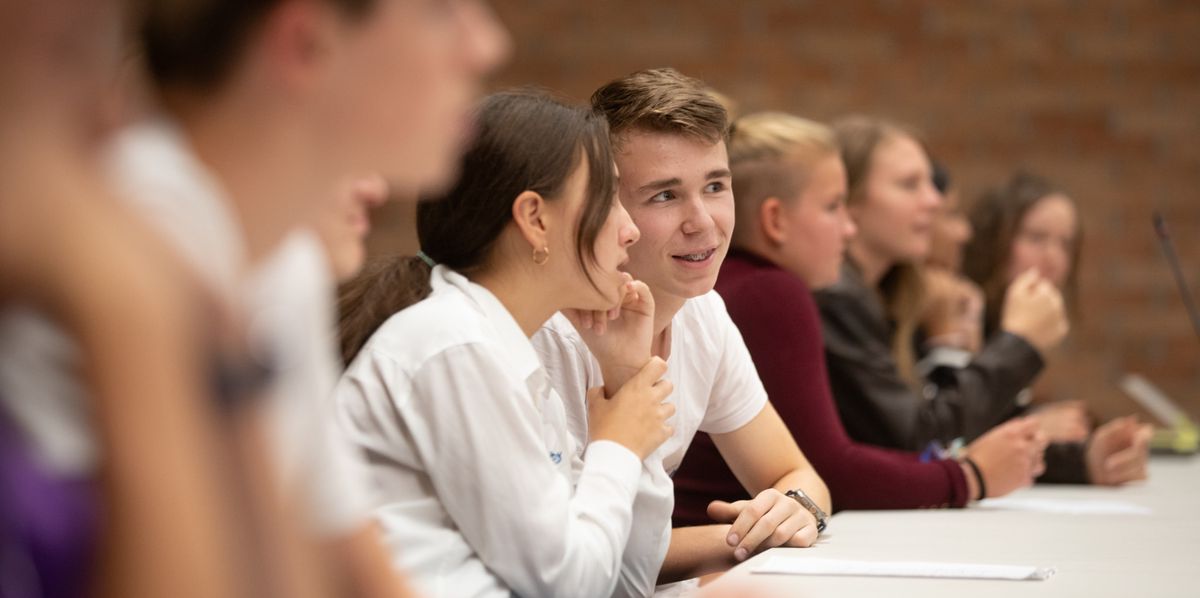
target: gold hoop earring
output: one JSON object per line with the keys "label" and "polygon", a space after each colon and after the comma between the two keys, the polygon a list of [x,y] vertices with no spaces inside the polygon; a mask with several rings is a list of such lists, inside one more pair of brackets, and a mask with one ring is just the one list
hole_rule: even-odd
{"label": "gold hoop earring", "polygon": [[550,255],[548,247],[542,247],[544,248],[534,250],[532,256],[533,262],[537,265],[541,266],[547,263]]}

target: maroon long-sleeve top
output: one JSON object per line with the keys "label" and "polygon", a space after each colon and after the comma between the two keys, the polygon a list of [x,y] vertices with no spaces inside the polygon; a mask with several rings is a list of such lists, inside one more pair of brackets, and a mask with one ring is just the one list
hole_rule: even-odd
{"label": "maroon long-sleeve top", "polygon": [[[720,271],[716,287],[745,340],[772,403],[800,447],[830,489],[834,509],[899,509],[962,506],[968,502],[966,481],[961,466],[954,460],[921,461],[918,455],[854,442],[847,434],[837,412],[828,381],[818,309],[807,285],[798,277],[753,254],[734,250],[728,255]],[[674,477],[676,501],[674,516],[675,526],[708,524],[706,508],[711,500],[740,500],[749,495],[729,470],[708,434],[698,433]]]}

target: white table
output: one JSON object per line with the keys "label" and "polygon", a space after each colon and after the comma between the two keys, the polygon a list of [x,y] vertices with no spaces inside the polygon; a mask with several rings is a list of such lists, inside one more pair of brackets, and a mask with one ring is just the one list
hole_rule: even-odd
{"label": "white table", "polygon": [[[1116,596],[1143,598],[1163,596],[1200,596],[1200,457],[1153,457],[1148,482],[1120,488],[1043,485],[1013,493],[1012,497],[1120,501],[1153,508],[1151,515],[1068,515],[975,508],[940,510],[844,512],[834,517],[818,545],[810,549],[775,548],[744,562],[706,588],[741,596],[747,587],[761,588],[781,596],[900,596],[971,598],[993,596]],[[750,573],[758,563],[773,555],[810,555],[817,558],[890,561],[900,560],[1046,566],[1056,568],[1056,576],[1046,581],[1006,581],[775,575]]]}

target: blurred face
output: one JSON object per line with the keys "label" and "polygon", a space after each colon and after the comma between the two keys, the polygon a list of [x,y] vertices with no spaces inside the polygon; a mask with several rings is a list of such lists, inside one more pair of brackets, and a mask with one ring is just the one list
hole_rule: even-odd
{"label": "blurred face", "polygon": [[641,241],[630,250],[629,273],[647,284],[656,297],[667,295],[682,299],[700,296],[713,288],[721,264],[727,252],[734,221],[734,205],[725,142],[712,143],[679,134],[633,131],[624,136],[616,159],[621,175],[620,200],[641,232]]}
{"label": "blurred face", "polygon": [[857,231],[846,210],[845,201],[847,184],[844,166],[838,154],[832,154],[817,162],[810,173],[808,182],[799,197],[783,205],[784,233],[780,248],[785,260],[785,268],[801,277],[813,289],[831,285],[838,280],[846,243]]}
{"label": "blurred face", "polygon": [[[595,263],[588,263],[588,276],[582,271],[576,258],[576,229],[587,200],[588,166],[581,156],[579,165],[566,183],[562,197],[551,204],[563,215],[555,221],[571,224],[553,229],[550,250],[552,258],[545,265],[554,269],[552,276],[567,283],[557,294],[563,298],[562,308],[601,310],[614,307],[621,298],[621,288],[626,281],[621,269],[628,260],[628,248],[639,239],[639,231],[615,194],[609,201],[610,209],[594,243]],[[572,256],[556,259],[556,256]]]}
{"label": "blurred face", "polygon": [[928,257],[931,246],[931,233],[935,212],[942,199],[932,184],[930,162],[920,145],[907,136],[896,136],[883,141],[875,149],[864,186],[863,195],[848,209],[858,228],[857,244],[881,263],[920,262]]}
{"label": "blurred face", "polygon": [[335,278],[339,281],[345,281],[353,277],[361,269],[366,257],[365,238],[370,228],[369,211],[387,202],[389,191],[387,183],[379,176],[357,178],[341,185],[333,200],[325,204],[325,213],[317,220],[316,228],[325,246]]}
{"label": "blurred face", "polygon": [[1036,202],[1025,214],[1018,228],[1011,250],[1008,272],[1009,281],[1030,268],[1037,268],[1038,272],[1061,289],[1065,283],[1073,267],[1072,258],[1078,232],[1077,215],[1072,201],[1063,194],[1051,194]]}
{"label": "blurred face", "polygon": [[942,205],[936,210],[933,222],[931,243],[932,247],[928,262],[933,265],[957,272],[961,269],[963,249],[973,236],[973,231],[970,223],[963,211],[957,190],[951,188],[943,197]]}
{"label": "blurred face", "polygon": [[346,150],[347,168],[355,172],[375,172],[400,185],[425,188],[445,184],[452,178],[461,146],[469,134],[469,112],[480,90],[482,77],[500,63],[508,51],[508,38],[488,9],[479,0],[379,0],[362,21],[347,21],[340,29],[334,72],[327,85],[326,128],[331,147]]}
{"label": "blurred face", "polygon": [[53,109],[56,117],[68,120],[76,129],[71,132],[88,133],[90,142],[111,132],[114,125],[108,111],[117,93],[114,83],[118,76],[122,59],[122,24],[126,6],[115,0],[94,0],[89,2],[0,2],[0,96],[7,118],[20,119],[26,109],[42,110]]}

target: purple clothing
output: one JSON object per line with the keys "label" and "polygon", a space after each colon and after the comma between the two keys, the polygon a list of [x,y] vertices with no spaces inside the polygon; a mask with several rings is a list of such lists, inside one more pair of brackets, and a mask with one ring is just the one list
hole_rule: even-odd
{"label": "purple clothing", "polygon": [[70,477],[57,474],[38,461],[23,435],[0,408],[0,598],[74,598],[87,594],[98,518],[98,504],[91,479]]}

